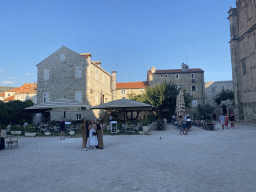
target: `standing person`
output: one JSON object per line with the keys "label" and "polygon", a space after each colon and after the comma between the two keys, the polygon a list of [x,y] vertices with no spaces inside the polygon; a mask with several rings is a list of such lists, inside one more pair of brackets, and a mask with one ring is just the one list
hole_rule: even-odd
{"label": "standing person", "polygon": [[182,116],[180,116],[178,121],[178,125],[180,129],[180,134],[183,133],[184,135],[184,129],[182,121]]}
{"label": "standing person", "polygon": [[6,132],[11,132],[11,126],[12,122],[10,122],[10,124],[5,128],[7,128]]}
{"label": "standing person", "polygon": [[60,135],[60,140],[62,140],[62,136],[63,136],[63,140],[65,140],[65,121],[62,117],[60,123],[60,131],[61,137]]}
{"label": "standing person", "polygon": [[95,150],[97,145],[98,146],[97,134],[96,129],[97,131],[97,126],[95,124],[93,120],[92,119],[91,124],[89,128],[89,139],[90,149],[93,147]]}
{"label": "standing person", "polygon": [[187,114],[183,119],[183,126],[185,130],[185,135],[189,135],[187,133]]}
{"label": "standing person", "polygon": [[213,113],[213,120],[216,121],[216,115],[217,114]]}
{"label": "standing person", "polygon": [[230,123],[231,125],[231,129],[235,128],[234,127],[235,122],[235,118],[234,115],[231,114],[229,118]]}
{"label": "standing person", "polygon": [[225,119],[225,115],[224,117],[223,113],[219,116],[219,120],[222,126],[222,129],[224,129]]}
{"label": "standing person", "polygon": [[225,116],[225,126],[227,129],[229,121],[229,117],[226,113]]}
{"label": "standing person", "polygon": [[86,148],[87,140],[88,136],[87,138],[88,126],[88,121],[87,123],[85,119],[83,119],[81,124],[79,128],[79,130],[81,131],[83,142],[82,143],[82,147],[86,152],[87,149]]}
{"label": "standing person", "polygon": [[98,145],[99,149],[103,149],[103,138],[102,133],[103,129],[102,131],[102,125],[98,119],[96,124],[97,126],[97,133]]}
{"label": "standing person", "polygon": [[172,119],[174,124],[176,122],[176,118],[174,114],[173,113]]}
{"label": "standing person", "polygon": [[111,113],[110,118],[110,123],[113,119],[113,117]]}

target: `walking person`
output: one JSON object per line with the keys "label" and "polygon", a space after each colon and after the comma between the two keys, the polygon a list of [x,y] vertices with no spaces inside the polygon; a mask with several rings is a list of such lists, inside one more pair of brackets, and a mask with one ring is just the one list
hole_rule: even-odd
{"label": "walking person", "polygon": [[60,140],[62,140],[62,136],[63,136],[63,140],[65,140],[65,119],[63,118],[61,118],[60,125]]}
{"label": "walking person", "polygon": [[79,129],[81,132],[83,141],[82,143],[82,147],[85,151],[87,150],[86,147],[88,136],[87,138],[88,133],[87,135],[88,131],[88,121],[87,123],[85,119],[83,119],[81,124],[79,128]]}
{"label": "walking person", "polygon": [[187,130],[187,116],[186,114],[184,118],[183,119],[183,123],[182,121],[183,125],[183,126],[185,130],[185,135],[188,135]]}
{"label": "walking person", "polygon": [[97,134],[96,129],[97,131],[97,127],[93,120],[92,119],[91,124],[89,127],[89,139],[90,149],[94,148],[95,150],[97,145],[98,146]]}
{"label": "walking person", "polygon": [[225,117],[223,114],[223,113],[219,116],[219,120],[222,126],[222,129],[224,129]]}
{"label": "walking person", "polygon": [[227,129],[229,121],[229,117],[226,113],[225,116],[225,126]]}
{"label": "walking person", "polygon": [[182,134],[183,133],[184,135],[184,129],[182,121],[182,116],[180,116],[178,121],[178,125],[180,129],[180,134]]}
{"label": "walking person", "polygon": [[96,127],[97,125],[97,132],[98,146],[99,149],[103,149],[103,136],[102,131],[103,133],[102,124],[101,125],[100,120],[97,120]]}
{"label": "walking person", "polygon": [[234,127],[235,121],[235,116],[231,114],[229,118],[230,123],[231,125],[231,129],[235,128]]}

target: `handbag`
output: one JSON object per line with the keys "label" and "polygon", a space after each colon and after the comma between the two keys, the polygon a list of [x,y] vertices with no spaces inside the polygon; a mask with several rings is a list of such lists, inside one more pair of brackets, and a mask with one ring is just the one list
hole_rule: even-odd
{"label": "handbag", "polygon": [[92,135],[95,136],[98,134],[96,132],[92,132]]}

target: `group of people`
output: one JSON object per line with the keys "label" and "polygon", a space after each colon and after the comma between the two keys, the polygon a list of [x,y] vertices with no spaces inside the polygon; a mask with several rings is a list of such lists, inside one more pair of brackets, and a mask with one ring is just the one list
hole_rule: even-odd
{"label": "group of people", "polygon": [[173,122],[177,122],[178,125],[180,129],[180,134],[188,135],[187,123],[187,119],[189,119],[189,114],[186,114],[186,116],[185,114],[183,118],[183,116],[179,116],[177,119],[175,115],[172,116]]}
{"label": "group of people", "polygon": [[225,116],[222,114],[224,113],[222,113],[219,118],[219,120],[222,126],[222,129],[227,128],[230,121],[231,129],[234,129],[235,127],[235,116],[232,114],[231,113],[229,117],[226,113]]}
{"label": "group of people", "polygon": [[102,125],[98,119],[96,122],[96,124],[93,120],[91,121],[87,121],[84,119],[83,119],[79,129],[80,129],[82,136],[83,141],[82,143],[82,147],[86,152],[87,148],[86,150],[87,141],[89,140],[89,149],[96,149],[97,146],[99,149],[103,149],[103,138],[102,134],[103,128],[102,130]]}
{"label": "group of people", "polygon": [[[83,150],[87,151],[86,147],[88,140],[89,142],[89,149],[97,149],[95,148],[103,149],[103,138],[102,134],[103,130],[102,125],[100,122],[100,120],[97,120],[96,123],[92,120],[93,121],[86,121],[86,119],[83,119],[79,129],[81,131],[82,139],[82,146]],[[65,140],[65,119],[63,118],[61,118],[60,125],[60,140]]]}

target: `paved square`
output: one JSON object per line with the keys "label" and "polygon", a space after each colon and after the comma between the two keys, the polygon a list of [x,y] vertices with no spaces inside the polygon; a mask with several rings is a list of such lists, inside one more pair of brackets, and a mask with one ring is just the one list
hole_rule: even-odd
{"label": "paved square", "polygon": [[255,146],[256,136],[256,127],[252,126],[239,125],[236,129],[228,129],[222,130],[218,123],[215,131],[208,131],[198,127],[193,127],[187,136],[179,134],[179,130],[174,126],[168,123],[166,131],[150,131],[151,135],[134,135],[104,136],[104,150],[95,150],[83,151],[81,147],[82,138],[70,138],[60,141],[58,137],[37,137],[33,138],[19,137],[19,148],[9,149],[0,151],[0,157],[1,161],[0,168],[0,186],[1,191],[6,192],[27,191],[31,192],[40,191],[104,191],[108,192],[123,191],[130,191],[181,192],[185,191],[190,192],[197,192],[201,191],[216,192],[256,191],[256,168],[255,164],[256,158]]}

